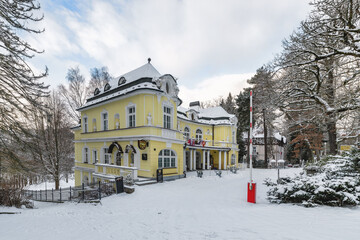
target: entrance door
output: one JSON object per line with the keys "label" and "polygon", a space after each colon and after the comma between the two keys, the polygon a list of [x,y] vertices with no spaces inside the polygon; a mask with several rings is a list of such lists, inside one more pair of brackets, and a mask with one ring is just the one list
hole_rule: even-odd
{"label": "entrance door", "polygon": [[201,153],[197,151],[196,152],[196,169],[202,169],[201,162]]}
{"label": "entrance door", "polygon": [[189,171],[190,169],[190,152],[188,151],[185,152],[186,166],[186,171]]}

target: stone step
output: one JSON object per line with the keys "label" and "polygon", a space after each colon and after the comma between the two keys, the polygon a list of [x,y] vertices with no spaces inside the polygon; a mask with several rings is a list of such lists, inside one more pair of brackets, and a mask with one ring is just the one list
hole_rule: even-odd
{"label": "stone step", "polygon": [[156,184],[158,182],[155,180],[146,180],[148,181],[143,181],[135,182],[136,185],[141,186],[152,184]]}

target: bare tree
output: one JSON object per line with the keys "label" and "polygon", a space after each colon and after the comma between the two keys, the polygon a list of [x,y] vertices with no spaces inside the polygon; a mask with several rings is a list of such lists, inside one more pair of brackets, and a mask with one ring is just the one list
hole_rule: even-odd
{"label": "bare tree", "polygon": [[73,123],[77,123],[80,118],[80,113],[76,110],[80,107],[85,104],[87,96],[87,88],[85,79],[83,75],[81,75],[79,67],[78,67],[68,69],[68,72],[66,78],[68,81],[68,86],[64,85],[59,85],[59,92],[65,101],[67,109],[66,107],[67,112]]}
{"label": "bare tree", "polygon": [[108,71],[107,67],[104,66],[100,68],[94,68],[90,69],[91,78],[87,89],[88,96],[89,96],[93,93],[96,88],[102,89],[106,84],[107,83],[111,80],[111,76]]}
{"label": "bare tree", "polygon": [[47,68],[44,73],[35,74],[27,62],[31,58],[36,54],[41,53],[22,38],[26,33],[33,34],[40,34],[43,30],[34,29],[29,24],[41,21],[43,17],[37,17],[40,9],[40,5],[37,1],[29,0],[0,0],[0,32],[1,30],[0,39],[0,140],[0,157],[1,173],[12,168],[17,171],[24,167],[19,151],[14,149],[11,144],[13,144],[24,136],[29,133],[26,128],[26,120],[32,107],[43,108],[39,99],[47,95],[47,86],[38,80],[47,75]]}
{"label": "bare tree", "polygon": [[53,91],[50,97],[44,100],[48,107],[47,111],[37,111],[35,108],[32,118],[32,122],[34,123],[33,128],[36,133],[32,139],[29,149],[33,158],[43,175],[50,175],[55,182],[55,188],[59,189],[59,182],[62,176],[68,174],[74,164],[73,153],[74,155],[73,138],[73,134],[70,129],[71,124],[66,114],[65,113],[66,107],[59,96],[57,92]]}

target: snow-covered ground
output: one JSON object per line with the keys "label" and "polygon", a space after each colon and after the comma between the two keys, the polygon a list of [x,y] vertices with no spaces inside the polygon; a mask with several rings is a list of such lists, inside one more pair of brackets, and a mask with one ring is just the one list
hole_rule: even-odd
{"label": "snow-covered ground", "polygon": [[[319,240],[360,239],[360,208],[336,208],[326,207],[308,208],[287,204],[270,204],[266,199],[266,186],[262,185],[263,178],[270,177],[276,179],[277,173],[276,169],[268,170],[261,170],[255,169],[254,174],[258,187],[256,204],[246,203],[246,186],[249,176],[249,170],[241,171],[236,175],[224,173],[221,179],[213,173],[206,172],[204,178],[200,179],[191,174],[188,178],[159,184],[137,187],[133,194],[120,194],[105,198],[99,204],[69,203],[60,204],[46,203],[35,203],[36,209],[20,209],[0,207],[0,212],[10,211],[21,212],[21,214],[7,215],[0,214],[0,238],[8,240],[15,239],[84,239],[88,240],[95,239],[273,239],[310,239]],[[286,169],[281,171],[281,176],[292,175],[301,169]]]}
{"label": "snow-covered ground", "polygon": [[[42,190],[51,189],[55,189],[55,182],[51,181],[41,183],[32,185],[25,187],[25,189],[32,190]],[[70,177],[69,178],[67,183],[65,180],[66,179],[61,179],[60,182],[60,187],[63,188],[67,188],[71,186],[73,187],[75,183],[74,177],[72,176]]]}

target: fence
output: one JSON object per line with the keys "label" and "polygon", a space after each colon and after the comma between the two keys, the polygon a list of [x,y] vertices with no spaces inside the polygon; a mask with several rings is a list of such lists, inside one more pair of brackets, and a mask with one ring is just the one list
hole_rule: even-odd
{"label": "fence", "polygon": [[105,197],[116,193],[115,184],[114,182],[104,183],[99,182],[92,184],[79,186],[66,188],[61,188],[58,190],[50,189],[52,190],[22,190],[22,194],[29,199],[37,201],[55,202],[74,201],[78,201],[101,200],[102,197]]}

